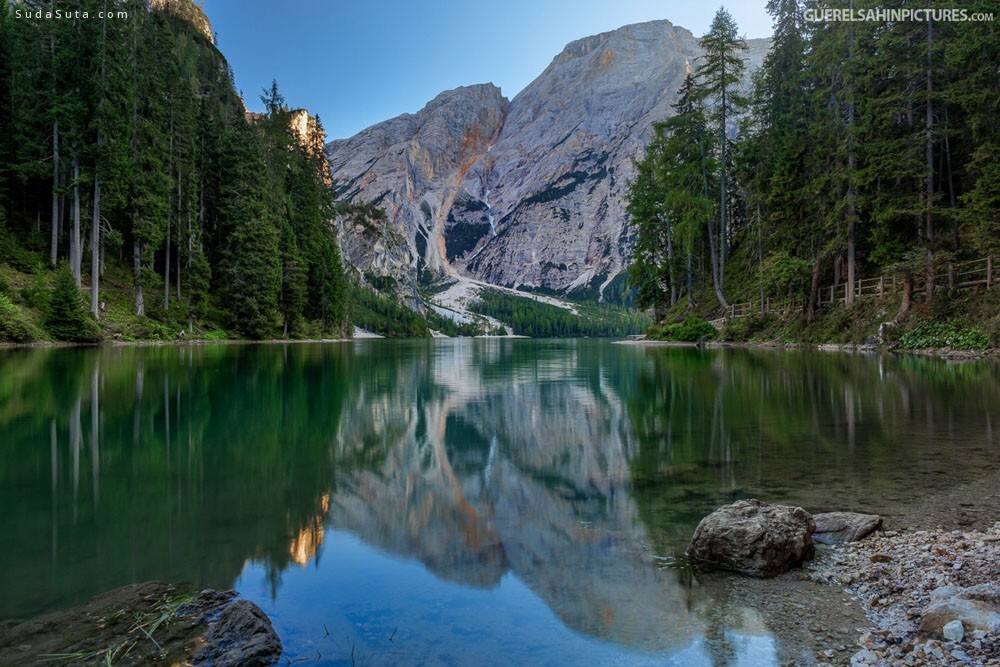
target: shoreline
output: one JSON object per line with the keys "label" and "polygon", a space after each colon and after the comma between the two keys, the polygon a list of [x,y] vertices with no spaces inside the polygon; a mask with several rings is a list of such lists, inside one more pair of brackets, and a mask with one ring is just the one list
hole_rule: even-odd
{"label": "shoreline", "polygon": [[817,545],[817,557],[803,566],[800,574],[819,584],[830,586],[851,598],[861,608],[868,620],[868,627],[859,633],[854,646],[826,646],[816,652],[817,665],[1000,665],[1000,635],[977,633],[968,625],[962,641],[948,641],[941,636],[940,625],[928,618],[921,632],[921,621],[932,601],[948,592],[942,588],[949,585],[957,590],[1000,582],[1000,491],[1000,471],[994,471],[978,479],[921,499],[911,506],[907,516],[885,517],[885,527],[858,541],[833,546]]}
{"label": "shoreline", "polygon": [[[997,636],[972,625],[968,617],[962,618],[962,601],[955,607],[948,603],[963,598],[963,592],[973,587],[991,586],[996,592],[1000,566],[1000,521],[985,530],[951,530],[945,529],[877,532],[859,541],[831,547],[822,547],[818,557],[802,569],[815,582],[837,587],[858,604],[867,616],[870,627],[860,634],[854,647],[838,646],[817,651],[818,665],[964,665],[1000,665],[1000,643]],[[963,623],[962,637],[946,638],[942,626],[954,620]]]}
{"label": "shoreline", "polygon": [[1000,348],[992,348],[980,351],[949,348],[932,348],[918,349],[898,348],[892,349],[880,346],[866,344],[810,343],[771,341],[732,342],[726,341],[707,341],[701,344],[693,342],[677,341],[666,341],[643,339],[614,340],[614,344],[642,347],[663,347],[723,349],[811,350],[824,352],[881,353],[902,356],[919,356],[956,361],[970,361],[1000,358]]}
{"label": "shoreline", "polygon": [[[859,344],[807,343],[770,341],[736,342],[707,341],[703,343],[680,341],[666,341],[643,339],[609,339],[612,344],[625,346],[675,348],[790,350],[809,350],[825,352],[842,352],[926,357],[954,361],[974,361],[1000,359],[1000,347],[980,351],[945,348],[905,349],[901,348],[893,349],[872,345]],[[428,338],[389,338],[375,334],[343,338],[269,339],[256,340],[248,339],[227,339],[213,340],[201,338],[187,338],[167,341],[153,340],[126,341],[110,340],[91,343],[56,341],[36,341],[24,343],[0,342],[0,350],[83,348],[229,345],[346,343],[377,340],[416,340],[461,339],[479,340],[508,339],[531,340],[530,336],[516,335],[494,336],[487,335],[471,336],[435,336]]]}

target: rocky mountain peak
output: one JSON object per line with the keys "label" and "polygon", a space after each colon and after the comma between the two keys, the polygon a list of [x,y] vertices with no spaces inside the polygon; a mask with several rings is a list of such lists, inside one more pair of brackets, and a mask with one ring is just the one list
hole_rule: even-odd
{"label": "rocky mountain peak", "polygon": [[[423,272],[459,274],[499,285],[599,294],[626,268],[631,251],[624,195],[634,169],[632,160],[641,156],[654,122],[670,116],[678,87],[702,53],[692,32],[664,20],[626,26],[569,43],[546,69],[509,103],[491,83],[443,92],[416,114],[406,114],[367,129],[352,138],[328,144],[327,151],[340,196],[357,203],[372,202],[384,208],[397,245],[392,266],[375,258],[371,243],[358,243],[350,229],[343,229],[348,258],[364,271],[386,272],[399,280],[414,282]],[[749,40],[748,72],[757,68],[768,48],[769,40]]]}

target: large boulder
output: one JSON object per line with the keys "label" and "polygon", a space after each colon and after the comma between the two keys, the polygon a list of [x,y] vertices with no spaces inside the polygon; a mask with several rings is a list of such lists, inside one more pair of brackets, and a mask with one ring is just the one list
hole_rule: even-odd
{"label": "large boulder", "polygon": [[953,586],[944,586],[931,592],[931,602],[922,614],[919,629],[919,636],[941,638],[945,636],[944,627],[954,621],[961,621],[964,634],[968,635],[981,631],[992,637],[1000,636],[1000,585],[993,583],[988,583],[964,588]]}
{"label": "large boulder", "polygon": [[264,667],[277,663],[283,651],[282,644],[269,619],[258,606],[247,600],[239,600],[226,607],[204,637],[205,643],[193,657],[192,664],[203,667]]}
{"label": "large boulder", "polygon": [[786,572],[792,567],[812,558],[814,551],[812,536],[816,526],[809,513],[798,507],[767,504],[755,499],[738,501],[722,507],[703,519],[696,529],[686,553],[697,565],[733,570],[749,576],[770,577]]}
{"label": "large boulder", "polygon": [[816,528],[812,539],[819,544],[835,545],[859,540],[882,527],[883,520],[881,516],[851,512],[830,512],[812,515]]}

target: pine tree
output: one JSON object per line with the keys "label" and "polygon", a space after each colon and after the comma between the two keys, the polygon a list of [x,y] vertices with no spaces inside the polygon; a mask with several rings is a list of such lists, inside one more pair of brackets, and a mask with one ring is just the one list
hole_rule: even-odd
{"label": "pine tree", "polygon": [[268,175],[259,132],[235,113],[228,121],[229,126],[223,136],[220,157],[220,175],[218,221],[219,242],[221,247],[218,276],[220,291],[231,315],[233,327],[244,335],[253,338],[264,338],[272,335],[278,322],[278,295],[281,284],[281,276],[278,232],[268,208]]}
{"label": "pine tree", "polygon": [[297,238],[288,222],[282,225],[281,236],[281,288],[279,299],[283,322],[283,333],[286,337],[297,333],[301,323],[305,302],[307,297],[306,268],[300,255]]}
{"label": "pine tree", "polygon": [[[631,223],[636,230],[636,243],[629,281],[637,287],[637,303],[642,307],[652,307],[658,320],[665,308],[675,302],[680,291],[677,276],[679,272],[675,246],[683,253],[686,290],[689,306],[693,308],[693,259],[703,231],[707,231],[711,240],[714,213],[712,201],[709,197],[710,177],[716,170],[713,135],[708,131],[706,115],[694,78],[689,74],[682,85],[674,116],[654,126],[654,137],[647,149],[646,156],[637,166],[637,177],[630,186],[628,196]],[[718,278],[717,256],[713,241],[711,245],[713,280],[720,303],[724,303]]]}
{"label": "pine tree", "polygon": [[[964,208],[956,217],[969,230],[972,243],[977,253],[1000,253],[1000,220],[997,213],[1000,209],[1000,98],[1000,84],[995,65],[1000,59],[1000,20],[964,23],[946,44],[944,56],[951,71],[958,73],[944,94],[954,101],[964,115],[964,127],[971,150],[967,160],[968,189],[960,198]],[[970,12],[996,12],[996,4],[991,0],[975,0],[962,5]],[[961,170],[956,164],[955,172]]]}
{"label": "pine tree", "polygon": [[735,90],[742,79],[745,68],[741,55],[747,48],[745,41],[738,34],[736,23],[725,8],[719,8],[708,31],[699,41],[704,54],[697,70],[697,77],[703,98],[711,101],[713,122],[719,139],[719,187],[718,288],[720,300],[725,307],[725,268],[730,237],[728,200],[730,195],[727,184],[727,179],[731,157],[729,149],[729,125],[746,106],[746,100]]}
{"label": "pine tree", "polygon": [[[131,116],[131,180],[128,205],[131,221],[132,250],[135,311],[137,315],[145,315],[145,300],[144,287],[151,279],[154,256],[164,239],[169,204],[168,199],[172,184],[168,167],[169,145],[166,98],[171,59],[169,46],[170,34],[159,15],[133,8],[141,20],[133,21],[131,53],[131,85],[133,89]],[[131,7],[138,4],[133,0]]]}
{"label": "pine tree", "polygon": [[57,340],[81,342],[90,342],[98,339],[99,335],[96,324],[89,316],[84,305],[81,293],[68,266],[64,266],[58,273],[49,298],[48,313],[44,324],[47,331]]}

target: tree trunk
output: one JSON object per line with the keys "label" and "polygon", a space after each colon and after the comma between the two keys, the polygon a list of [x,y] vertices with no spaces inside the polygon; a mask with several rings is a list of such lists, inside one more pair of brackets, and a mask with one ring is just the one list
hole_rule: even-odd
{"label": "tree trunk", "polygon": [[944,116],[945,120],[944,149],[946,164],[946,170],[948,178],[949,196],[949,202],[951,210],[954,249],[957,253],[961,247],[959,218],[955,213],[956,201],[953,172],[951,157],[950,142],[948,134],[949,127],[948,110],[947,105],[945,105]]}
{"label": "tree trunk", "polygon": [[144,307],[144,298],[141,280],[141,246],[137,239],[133,241],[134,303],[135,311],[137,316],[144,316],[145,312]]}
{"label": "tree trunk", "polygon": [[693,297],[693,255],[691,251],[688,250],[686,264],[686,273],[688,312],[693,311],[695,307],[695,303]]}
{"label": "tree trunk", "polygon": [[[721,277],[720,266],[720,256],[715,242],[714,233],[714,221],[713,216],[709,216],[706,221],[709,240],[710,260],[713,283],[714,289],[718,300],[723,309],[728,309],[728,303],[725,298],[720,278]],[[703,184],[703,196],[708,196],[708,176],[705,167],[705,160],[704,145],[699,136],[699,141],[702,145],[701,150]]]}
{"label": "tree trunk", "polygon": [[714,230],[714,220],[709,217],[708,224],[708,230],[710,257],[714,291],[720,304],[724,309],[728,309],[729,305],[725,298],[723,290],[720,281],[720,263],[719,251],[717,247]]}
{"label": "tree trunk", "polygon": [[855,226],[853,220],[849,224],[848,241],[847,273],[845,299],[845,307],[849,308],[852,307],[855,299],[856,277],[856,253]]}
{"label": "tree trunk", "polygon": [[934,169],[933,162],[934,153],[933,148],[933,111],[932,48],[933,40],[932,21],[928,19],[927,24],[927,38],[926,103],[925,126],[926,192],[926,215],[925,230],[927,241],[927,269],[926,292],[928,302],[934,297],[934,269],[935,235],[933,220]]}
{"label": "tree trunk", "polygon": [[[847,252],[847,279],[848,287],[845,293],[845,308],[852,308],[855,298],[856,266],[856,196],[854,185],[856,162],[856,156],[854,142],[854,130],[856,110],[853,85],[849,92],[847,141],[849,147],[848,156],[848,172],[847,205],[848,227]],[[853,64],[855,35],[852,23],[850,30],[848,62]],[[849,6],[853,10],[853,0]]]}
{"label": "tree trunk", "polygon": [[820,265],[819,257],[814,257],[813,266],[811,272],[811,279],[810,292],[807,307],[806,316],[808,324],[812,324],[814,320],[816,309],[816,303],[819,291]]}
{"label": "tree trunk", "polygon": [[164,298],[163,307],[164,311],[169,311],[170,293],[170,279],[171,257],[171,216],[168,210],[167,223],[167,228],[165,238],[166,245],[165,250],[164,275]]}
{"label": "tree trunk", "polygon": [[82,278],[82,258],[81,235],[81,209],[79,179],[80,178],[79,159],[78,154],[73,153],[73,192],[72,227],[70,243],[70,257],[71,271],[75,280],[77,287],[81,288]]}
{"label": "tree trunk", "polygon": [[99,318],[99,278],[101,250],[100,223],[100,210],[101,194],[99,178],[95,174],[92,208],[93,208],[91,238],[91,311],[95,318]]}
{"label": "tree trunk", "polygon": [[[177,234],[177,242],[175,245],[176,264],[175,269],[176,295],[179,302],[181,298],[181,239],[182,235],[180,218],[178,219]],[[180,214],[182,197],[183,197],[182,176],[180,172],[178,174],[178,214]],[[188,233],[190,233],[190,209],[188,206]]]}
{"label": "tree trunk", "polygon": [[900,310],[901,315],[909,312],[911,306],[913,289],[912,278],[909,276],[904,276],[902,283],[902,294]]}
{"label": "tree trunk", "polygon": [[[758,279],[760,283],[759,287],[760,311],[762,315],[766,312],[766,298],[763,280],[763,262],[762,223],[760,209],[760,200],[756,201],[756,221],[758,233],[757,243],[758,257]],[[757,171],[759,176],[759,165]]]}
{"label": "tree trunk", "polygon": [[52,218],[51,230],[50,263],[52,267],[56,267],[58,256],[59,224],[60,211],[59,198],[59,145],[58,122],[57,120],[53,122],[53,153]]}
{"label": "tree trunk", "polygon": [[727,190],[726,179],[727,167],[726,160],[728,144],[726,130],[726,95],[724,58],[722,59],[722,78],[723,76],[721,107],[721,125],[720,129],[722,150],[720,166],[721,185],[720,190],[720,228],[719,251],[718,283],[717,288],[720,294],[724,294],[724,282],[728,235],[727,212]]}
{"label": "tree trunk", "polygon": [[674,274],[674,254],[672,234],[672,226],[669,220],[665,220],[666,232],[666,247],[668,267],[668,277],[670,285],[670,305],[672,306],[676,303],[678,293],[677,286]]}

